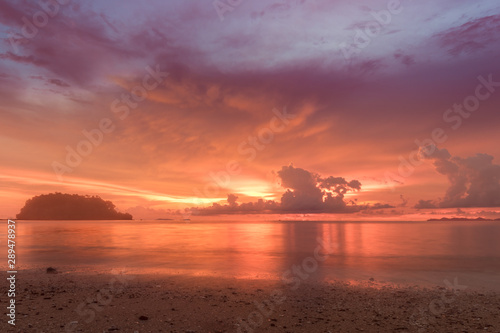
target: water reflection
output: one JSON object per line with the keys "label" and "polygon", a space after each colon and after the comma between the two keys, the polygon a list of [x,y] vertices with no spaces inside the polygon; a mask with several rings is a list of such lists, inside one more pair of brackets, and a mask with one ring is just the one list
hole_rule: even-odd
{"label": "water reflection", "polygon": [[437,284],[443,277],[451,279],[458,275],[478,281],[483,285],[500,278],[500,243],[495,239],[500,230],[500,225],[493,222],[418,223],[330,222],[209,222],[187,223],[180,222],[136,221],[21,221],[17,224],[18,258],[22,266],[57,266],[78,267],[89,266],[96,270],[108,270],[125,267],[140,273],[179,273],[197,275],[219,275],[235,277],[249,277],[257,279],[278,279],[295,265],[300,266],[306,258],[313,257],[320,240],[334,246],[334,250],[325,261],[317,261],[317,268],[308,275],[308,279],[366,279],[373,277],[390,281],[405,281],[430,280]]}

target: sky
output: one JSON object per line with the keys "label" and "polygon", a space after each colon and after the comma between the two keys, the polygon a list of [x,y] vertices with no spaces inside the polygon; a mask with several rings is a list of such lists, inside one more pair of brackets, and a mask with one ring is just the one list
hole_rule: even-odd
{"label": "sky", "polygon": [[354,219],[373,217],[379,219],[426,217],[437,213],[500,217],[500,112],[500,4],[496,1],[433,0],[348,1],[344,0],[220,1],[93,1],[59,0],[37,2],[8,0],[0,2],[0,159],[0,217],[13,217],[31,196],[55,192],[97,195],[116,204],[118,210],[132,213],[137,218],[158,218],[176,212],[204,214],[233,213],[307,213],[346,214]]}

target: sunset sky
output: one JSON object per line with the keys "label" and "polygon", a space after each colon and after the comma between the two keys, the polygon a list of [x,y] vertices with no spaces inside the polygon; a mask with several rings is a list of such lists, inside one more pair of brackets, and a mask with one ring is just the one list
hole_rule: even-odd
{"label": "sunset sky", "polygon": [[[138,218],[164,217],[172,210],[203,206],[206,213],[270,210],[351,214],[353,219],[374,216],[381,219],[405,216],[415,218],[438,212],[500,217],[500,3],[496,1],[327,0],[237,1],[94,1],[56,0],[44,9],[38,2],[9,0],[0,2],[0,27],[3,38],[0,47],[0,155],[0,217],[13,217],[31,196],[54,192],[98,195]],[[227,204],[227,194],[233,194],[239,198]]]}

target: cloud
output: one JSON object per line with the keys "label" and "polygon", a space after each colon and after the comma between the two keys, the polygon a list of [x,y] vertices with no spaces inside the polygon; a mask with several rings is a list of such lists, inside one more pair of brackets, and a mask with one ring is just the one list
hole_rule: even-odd
{"label": "cloud", "polygon": [[417,209],[428,209],[437,208],[437,207],[436,203],[432,200],[419,200],[417,204],[414,207]]}
{"label": "cloud", "polygon": [[48,82],[54,85],[56,85],[60,87],[69,87],[71,86],[67,83],[59,79],[49,79]]}
{"label": "cloud", "polygon": [[155,219],[162,218],[160,219],[174,218],[178,218],[183,213],[178,210],[168,209],[160,209],[148,208],[141,206],[134,206],[136,207],[131,207],[126,210],[126,212],[132,215],[136,219]]}
{"label": "cloud", "polygon": [[239,197],[233,194],[229,194],[227,199],[227,203],[228,202],[230,206],[236,206],[237,204],[237,202],[236,202],[238,198]]}
{"label": "cloud", "polygon": [[55,85],[61,87],[70,87],[70,85],[64,81],[60,79],[52,78],[53,79],[48,79],[43,76],[39,75],[30,75],[29,78],[46,82],[50,84]]}
{"label": "cloud", "polygon": [[498,41],[498,35],[500,31],[500,15],[490,15],[471,20],[459,26],[454,27],[435,35],[439,40],[442,47],[446,49],[449,54],[454,56],[477,52],[492,45],[494,46]]}
{"label": "cloud", "polygon": [[38,66],[44,65],[48,62],[36,58],[32,55],[26,56],[16,55],[9,51],[9,52],[4,53],[0,54],[0,59],[9,60],[13,60],[11,61],[27,64],[32,64]]}
{"label": "cloud", "polygon": [[402,195],[401,193],[400,198],[402,201],[402,203],[397,206],[400,207],[406,207],[407,203],[408,203],[408,199],[404,197],[403,193]]}
{"label": "cloud", "polygon": [[364,210],[366,211],[380,210],[384,209],[395,208],[395,206],[388,204],[376,203],[371,206],[367,206],[367,209]]}
{"label": "cloud", "polygon": [[[455,156],[451,156],[447,149],[439,149],[433,146],[429,151],[434,151],[429,158],[432,159],[437,172],[446,176],[450,184],[443,199],[437,205],[444,208],[457,207],[500,207],[500,165],[494,164],[493,161],[494,157],[483,153],[479,153],[474,156],[463,158]],[[435,204],[431,201],[427,200],[420,200],[415,208],[434,208]]]}
{"label": "cloud", "polygon": [[281,206],[284,211],[301,211],[344,212],[359,210],[359,208],[352,208],[356,205],[348,206],[344,200],[344,196],[347,192],[354,191],[359,191],[361,188],[361,183],[357,180],[347,181],[342,177],[336,177],[330,176],[325,178],[300,168],[296,168],[292,165],[288,166],[283,166],[278,175],[281,179],[282,186],[287,189],[281,199]]}
{"label": "cloud", "polygon": [[400,50],[399,50],[395,53],[394,54],[394,58],[401,61],[401,63],[409,67],[410,66],[415,64],[415,57],[413,56],[406,55]]}
{"label": "cloud", "polygon": [[241,203],[241,204],[237,202],[238,196],[234,194],[228,194],[227,199],[228,204],[224,205],[217,203],[213,203],[212,206],[203,208],[199,207],[192,210],[194,215],[206,215],[229,214],[256,213],[280,213],[281,209],[279,205],[280,204],[273,200],[267,200],[259,199],[255,202]]}
{"label": "cloud", "polygon": [[23,35],[26,23],[21,18],[32,18],[34,13],[41,12],[43,7],[37,3],[5,1],[0,7],[0,20],[7,24],[10,31],[9,37],[3,41],[9,49],[13,48],[15,52],[7,52],[0,54],[0,59],[6,59],[22,64],[27,64],[37,67],[30,70],[48,71],[70,82],[76,82],[82,84],[94,83],[97,78],[104,78],[118,70],[123,62],[143,53],[141,45],[134,49],[130,46],[139,44],[133,41],[134,35],[125,29],[121,30],[122,35],[117,37],[116,28],[113,30],[105,15],[99,15],[91,9],[93,5],[89,3],[83,5],[59,6],[56,14],[50,16],[47,24],[34,30],[33,36],[27,37]]}
{"label": "cloud", "polygon": [[321,210],[323,203],[323,194],[321,190],[317,185],[319,178],[319,176],[301,168],[296,168],[291,165],[287,167],[283,165],[282,169],[277,173],[281,181],[281,186],[287,189],[281,199],[281,205],[284,210]]}
{"label": "cloud", "polygon": [[214,214],[249,213],[352,213],[364,210],[376,210],[381,209],[394,208],[394,206],[386,204],[376,203],[372,205],[359,205],[353,200],[346,201],[345,196],[348,192],[361,191],[361,183],[357,180],[348,181],[342,177],[322,177],[318,174],[307,170],[290,165],[284,166],[277,172],[282,188],[286,189],[281,198],[280,202],[260,199],[256,202],[240,203],[237,202],[238,196],[234,194],[228,194],[227,200],[228,204],[224,205],[215,202],[211,207],[194,209],[196,213],[201,215]]}

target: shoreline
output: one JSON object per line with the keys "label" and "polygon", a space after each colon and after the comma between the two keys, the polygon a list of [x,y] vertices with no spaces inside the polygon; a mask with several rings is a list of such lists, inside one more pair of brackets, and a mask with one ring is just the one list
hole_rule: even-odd
{"label": "shoreline", "polygon": [[[453,291],[441,286],[433,287],[379,285],[376,281],[359,281],[358,285],[344,281],[322,282],[306,280],[299,284],[287,284],[282,281],[172,275],[138,274],[80,273],[73,272],[54,274],[49,274],[40,269],[20,271],[18,279],[16,326],[8,325],[5,319],[1,330],[5,332],[236,332],[406,332],[475,331],[500,332],[500,320],[496,317],[500,309],[500,293],[492,291],[462,290]],[[1,284],[1,295],[6,295],[7,285]],[[3,305],[7,297],[1,296]]]}

